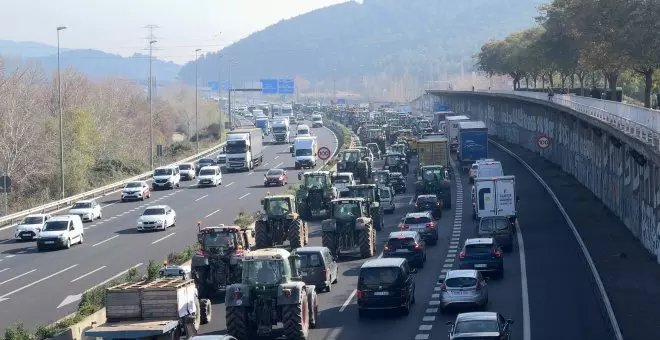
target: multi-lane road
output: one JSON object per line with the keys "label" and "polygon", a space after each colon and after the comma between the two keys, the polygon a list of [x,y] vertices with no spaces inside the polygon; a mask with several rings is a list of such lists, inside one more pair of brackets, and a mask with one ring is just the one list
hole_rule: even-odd
{"label": "multi-lane road", "polygon": [[[231,222],[239,211],[255,211],[265,191],[277,192],[284,189],[262,188],[263,171],[273,167],[292,168],[293,162],[286,145],[268,145],[263,165],[253,172],[226,174],[220,188],[198,189],[186,182],[180,189],[154,193],[150,201],[130,203],[117,203],[117,194],[103,198],[104,220],[86,225],[85,244],[66,251],[37,253],[34,244],[5,241],[0,246],[0,327],[18,320],[31,327],[56,319],[74,310],[76,295],[135,266],[146,266],[148,259],[163,260],[171,251],[180,250],[195,241],[196,221],[202,220],[205,225]],[[489,310],[501,312],[505,317],[514,319],[513,339],[613,339],[612,332],[589,270],[568,227],[546,192],[526,170],[504,152],[491,147],[492,157],[503,161],[505,173],[516,176],[517,193],[521,198],[519,205],[519,231],[515,250],[505,255],[505,274],[503,280],[489,280]],[[454,314],[443,315],[438,312],[438,279],[446,271],[457,266],[456,257],[464,240],[475,235],[477,226],[471,217],[470,186],[466,178],[458,177],[454,185],[453,208],[445,212],[439,222],[440,242],[429,249],[427,265],[416,274],[416,304],[408,316],[387,315],[369,318],[358,318],[355,301],[355,290],[359,268],[365,259],[344,259],[340,264],[340,277],[332,292],[319,294],[320,318],[317,329],[311,330],[311,338],[320,340],[377,338],[420,339],[441,339],[447,335],[446,321],[453,321]],[[137,215],[149,204],[168,204],[177,211],[177,226],[165,232],[137,234],[134,229]],[[409,193],[396,195],[397,209],[395,214],[385,216],[385,229],[378,233],[377,249],[381,250],[389,232],[394,230],[404,214],[412,210],[413,176],[408,179]],[[225,330],[224,305],[219,297],[213,304],[213,322],[203,327],[202,332],[208,334],[223,334]],[[336,148],[336,137],[326,128],[315,130],[321,145]],[[311,224],[310,245],[320,245],[320,225],[316,220]],[[0,239],[10,239],[13,230],[0,231]],[[297,181],[296,173],[290,172],[290,183]],[[58,308],[65,300],[74,301]]]}
{"label": "multi-lane road", "polygon": [[[253,212],[259,210],[259,202],[266,192],[276,193],[284,191],[286,187],[263,188],[263,174],[270,168],[278,167],[289,169],[289,185],[298,182],[296,173],[293,169],[293,159],[289,151],[289,145],[275,145],[269,144],[264,151],[264,163],[252,172],[223,174],[223,184],[216,188],[197,189],[193,181],[183,181],[180,189],[153,192],[151,198],[144,201],[120,203],[118,193],[98,199],[103,207],[103,220],[85,224],[84,245],[74,245],[71,249],[38,253],[33,242],[17,243],[12,240],[14,229],[10,228],[0,231],[0,308],[0,330],[18,320],[29,327],[35,327],[63,317],[76,309],[78,295],[91,287],[105,282],[136,266],[145,269],[149,260],[163,261],[170,252],[182,250],[196,241],[196,221],[202,221],[204,225],[231,224],[240,211]],[[136,233],[136,219],[146,206],[162,204],[171,206],[177,213],[176,227],[170,228],[165,232]],[[337,138],[328,128],[312,129],[318,138],[320,146],[326,146],[333,150],[337,148]]]}

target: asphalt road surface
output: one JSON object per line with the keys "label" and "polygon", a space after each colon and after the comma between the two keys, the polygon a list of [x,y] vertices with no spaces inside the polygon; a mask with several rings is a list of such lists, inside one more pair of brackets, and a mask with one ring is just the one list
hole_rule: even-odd
{"label": "asphalt road surface", "polygon": [[[120,203],[118,193],[98,199],[103,207],[103,219],[92,223],[85,223],[84,245],[74,245],[71,249],[37,253],[34,242],[16,242],[12,240],[14,229],[10,228],[0,232],[0,330],[15,322],[22,322],[25,326],[33,328],[61,318],[75,311],[80,294],[90,288],[120,276],[134,266],[145,269],[149,260],[163,261],[170,252],[182,250],[196,242],[196,221],[203,221],[203,225],[231,224],[240,211],[253,212],[259,210],[259,202],[266,192],[276,193],[284,191],[286,187],[263,188],[263,174],[270,168],[278,167],[289,169],[289,185],[297,182],[297,172],[293,170],[293,159],[289,151],[289,145],[270,145],[264,151],[264,163],[252,172],[233,173],[223,174],[223,184],[216,188],[196,188],[193,181],[182,181],[179,189],[153,192],[151,198],[144,201]],[[160,204],[170,205],[177,214],[176,226],[163,232],[136,233],[136,219],[147,206]],[[338,146],[336,136],[327,128],[312,129],[319,141],[319,146],[326,146],[333,150]],[[243,121],[244,126],[250,123]]]}

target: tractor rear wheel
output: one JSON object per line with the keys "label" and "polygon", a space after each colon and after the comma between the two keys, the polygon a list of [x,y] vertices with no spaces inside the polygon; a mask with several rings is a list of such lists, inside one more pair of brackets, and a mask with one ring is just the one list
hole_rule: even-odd
{"label": "tractor rear wheel", "polygon": [[288,235],[289,242],[292,249],[299,248],[303,246],[305,242],[305,232],[302,220],[298,219],[293,220],[289,226]]}
{"label": "tractor rear wheel", "polygon": [[322,236],[322,246],[328,248],[334,257],[335,256],[339,256],[339,253],[337,249],[335,234],[334,232],[327,231],[323,231]]}
{"label": "tractor rear wheel", "polygon": [[375,233],[372,229],[372,226],[365,226],[365,228],[359,232],[359,240],[360,254],[362,258],[368,258],[374,256],[375,249],[374,244],[375,237]]}
{"label": "tractor rear wheel", "polygon": [[263,221],[256,221],[255,226],[255,238],[256,248],[259,249],[267,248],[272,246],[273,242],[267,231],[267,222]]}
{"label": "tractor rear wheel", "polygon": [[211,322],[212,316],[212,311],[211,304],[210,300],[206,299],[201,299],[200,302],[200,315],[201,319],[200,321],[202,325],[209,324],[207,323]]}
{"label": "tractor rear wheel", "polygon": [[232,336],[238,339],[249,339],[253,338],[255,334],[254,329],[249,328],[248,310],[244,307],[226,307],[226,321],[227,333]]}
{"label": "tractor rear wheel", "polygon": [[283,313],[284,326],[283,328],[286,339],[297,340],[306,340],[309,336],[309,328],[310,324],[308,298],[306,293],[302,297],[301,302],[297,304],[284,305],[282,309]]}

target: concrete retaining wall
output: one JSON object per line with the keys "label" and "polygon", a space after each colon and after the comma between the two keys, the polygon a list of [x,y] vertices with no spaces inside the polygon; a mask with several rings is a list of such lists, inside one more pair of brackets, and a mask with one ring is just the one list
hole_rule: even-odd
{"label": "concrete retaining wall", "polygon": [[[572,175],[597,196],[613,213],[617,215],[640,241],[644,247],[660,261],[660,156],[654,150],[638,140],[622,133],[613,126],[551,102],[490,93],[456,92],[445,92],[436,95],[436,100],[449,105],[454,112],[469,115],[475,120],[482,120],[488,125],[490,134],[517,144],[537,153],[561,167],[564,171]],[[543,134],[550,138],[550,147],[541,150],[536,144],[537,138]]]}

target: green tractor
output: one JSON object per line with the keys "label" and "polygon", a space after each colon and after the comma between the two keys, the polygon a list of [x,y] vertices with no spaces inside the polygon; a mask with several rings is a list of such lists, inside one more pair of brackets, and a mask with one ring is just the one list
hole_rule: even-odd
{"label": "green tractor", "polygon": [[288,240],[292,249],[298,248],[308,243],[308,231],[307,224],[300,217],[297,211],[295,198],[291,195],[275,195],[264,197],[261,201],[262,208],[263,210],[255,223],[255,241],[257,249],[268,248],[277,245],[281,245]]}
{"label": "green tractor", "polygon": [[341,152],[338,159],[337,168],[338,172],[352,172],[355,177],[362,183],[367,183],[370,173],[369,164],[367,160],[367,156],[362,153],[359,149],[346,149]]}
{"label": "green tractor", "polygon": [[383,224],[383,212],[382,207],[380,204],[380,200],[378,186],[375,184],[360,184],[348,186],[349,191],[347,197],[363,198],[365,201],[369,209],[370,215],[373,221],[373,228],[378,231],[382,230]]}
{"label": "green tractor", "polygon": [[448,169],[441,165],[430,165],[428,166],[422,166],[419,170],[420,177],[418,177],[418,181],[416,182],[415,189],[416,196],[426,194],[435,194],[439,200],[442,200],[443,208],[450,209],[452,205],[451,196],[451,184],[450,175]]}
{"label": "green tractor", "polygon": [[357,250],[362,258],[366,258],[374,256],[375,251],[376,233],[373,226],[373,221],[370,215],[370,210],[366,201],[362,198],[343,198],[333,200],[331,206],[331,219],[324,220],[322,223],[322,245],[330,250],[333,256],[337,257],[343,253],[355,252]]}
{"label": "green tractor", "polygon": [[308,285],[302,281],[300,270],[300,257],[290,254],[287,250],[279,248],[269,248],[254,251],[244,257],[242,279],[240,283],[233,284],[227,288],[225,299],[227,333],[238,339],[244,340],[273,336],[273,327],[281,324],[283,332],[287,340],[304,340],[312,338],[308,330],[316,328],[318,313],[318,301],[314,285]]}
{"label": "green tractor", "polygon": [[296,202],[302,218],[308,220],[323,211],[328,215],[330,202],[339,196],[338,189],[332,186],[332,181],[330,172],[326,171],[320,171],[316,172],[312,172],[298,173],[298,179],[304,182],[296,192]]}

